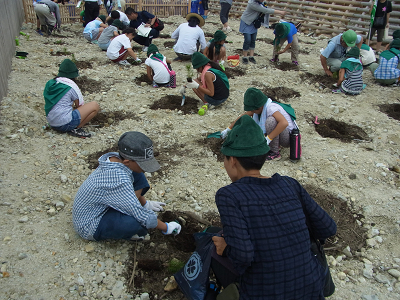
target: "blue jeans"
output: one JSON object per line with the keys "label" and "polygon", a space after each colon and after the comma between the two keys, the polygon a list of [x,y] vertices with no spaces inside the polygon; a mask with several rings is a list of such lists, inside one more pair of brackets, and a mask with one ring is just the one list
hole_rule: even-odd
{"label": "blue jeans", "polygon": [[136,234],[139,236],[145,236],[147,233],[147,229],[140,224],[134,217],[124,214],[110,207],[108,211],[104,214],[93,236],[93,238],[97,241],[108,239],[123,239],[130,240],[132,236]]}
{"label": "blue jeans", "polygon": [[99,42],[98,46],[101,47],[99,48],[105,51],[107,50],[111,42],[111,39],[109,42],[105,44],[100,44]]}
{"label": "blue jeans", "polygon": [[243,33],[244,38],[243,49],[243,50],[247,51],[248,50],[253,50],[255,49],[255,45],[257,34],[257,32],[256,32],[252,34],[247,33]]}
{"label": "blue jeans", "polygon": [[223,103],[227,100],[227,98],[220,100],[213,99],[212,97],[206,94],[204,94],[205,101],[210,104],[215,106],[219,105]]}
{"label": "blue jeans", "polygon": [[52,126],[53,129],[62,132],[68,132],[78,127],[81,121],[81,116],[79,110],[76,109],[72,111],[72,120],[68,123],[64,125],[57,127]]}

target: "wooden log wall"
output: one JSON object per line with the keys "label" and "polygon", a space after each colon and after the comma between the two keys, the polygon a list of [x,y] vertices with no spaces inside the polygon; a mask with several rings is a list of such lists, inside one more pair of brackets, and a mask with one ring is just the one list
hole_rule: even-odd
{"label": "wooden log wall", "polygon": [[[185,16],[188,12],[188,4],[187,0],[126,0],[126,7],[131,7],[138,11],[145,10],[151,13],[160,17],[166,17],[174,15],[180,15]],[[61,22],[65,24],[68,23],[79,22],[80,17],[80,13],[84,8],[84,4],[81,5],[80,8],[76,8],[78,0],[72,0],[64,5],[60,5]],[[25,22],[36,23],[36,16],[34,11],[33,2],[32,0],[22,0],[24,5],[25,15]],[[106,14],[105,8],[103,7],[100,12],[100,14]]]}
{"label": "wooden log wall", "polygon": [[[295,23],[300,22],[303,24],[302,31],[309,29],[317,34],[330,34],[335,35],[349,29],[353,29],[359,34],[366,36],[369,30],[370,18],[369,11],[372,1],[346,0],[286,0],[284,1],[268,1],[268,7],[275,9],[288,11],[284,19]],[[400,1],[392,1],[393,12],[390,14],[389,25],[389,37],[394,30],[400,29]],[[240,18],[247,5],[248,0],[234,0],[233,5],[230,12],[230,16]],[[220,9],[220,5],[219,0],[209,0],[209,5],[211,13],[219,13]],[[272,15],[270,19],[271,23],[279,21],[279,17]]]}
{"label": "wooden log wall", "polygon": [[24,14],[23,6],[21,1],[0,0],[0,7],[2,8],[0,11],[0,32],[2,47],[1,46],[0,65],[0,101],[7,94],[8,88],[8,77],[11,71],[12,62],[12,58],[15,57],[16,51],[16,45],[15,38],[19,36],[20,29],[23,22]]}

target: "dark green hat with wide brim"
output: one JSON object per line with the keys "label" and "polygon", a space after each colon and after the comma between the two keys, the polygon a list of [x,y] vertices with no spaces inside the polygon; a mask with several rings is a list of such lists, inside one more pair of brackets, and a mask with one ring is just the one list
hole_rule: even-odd
{"label": "dark green hat with wide brim", "polygon": [[347,52],[346,56],[348,57],[355,58],[359,58],[360,56],[360,49],[356,46],[354,47],[353,47]]}
{"label": "dark green hat with wide brim", "polygon": [[194,52],[192,56],[191,61],[194,69],[197,69],[203,66],[204,66],[210,62],[210,60],[205,56],[202,53],[198,52]]}
{"label": "dark green hat with wide brim", "polygon": [[246,90],[244,97],[244,110],[247,111],[251,111],[256,110],[261,107],[265,105],[265,104],[268,100],[268,96],[264,95],[262,91],[256,88],[252,87]]}
{"label": "dark green hat with wide brim", "polygon": [[242,157],[250,157],[262,155],[266,154],[270,149],[265,138],[263,133],[260,127],[249,115],[244,115],[235,122],[233,129],[229,132],[227,137],[222,146],[221,151],[225,156]]}
{"label": "dark green hat with wide brim", "polygon": [[79,76],[79,71],[74,62],[73,62],[69,59],[65,59],[60,65],[59,70],[58,77],[65,77],[71,79],[75,78]]}

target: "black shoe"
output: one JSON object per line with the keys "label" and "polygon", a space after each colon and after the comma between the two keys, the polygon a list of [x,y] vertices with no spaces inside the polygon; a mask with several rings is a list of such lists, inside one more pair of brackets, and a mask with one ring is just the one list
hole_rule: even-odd
{"label": "black shoe", "polygon": [[41,25],[41,27],[40,28],[43,33],[47,33],[47,25]]}
{"label": "black shoe", "polygon": [[85,131],[81,128],[76,128],[66,133],[70,134],[69,135],[78,137],[83,138],[90,138],[91,136],[91,134]]}
{"label": "black shoe", "polygon": [[254,57],[250,57],[249,60],[251,62],[254,64],[256,64],[256,59],[255,61]]}
{"label": "black shoe", "polygon": [[247,57],[243,57],[242,60],[243,64],[248,64],[248,62],[249,62]]}

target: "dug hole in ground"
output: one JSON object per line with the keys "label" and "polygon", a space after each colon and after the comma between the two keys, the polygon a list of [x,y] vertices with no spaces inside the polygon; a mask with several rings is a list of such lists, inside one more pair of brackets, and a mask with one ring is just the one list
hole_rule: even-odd
{"label": "dug hole in ground", "polygon": [[[230,183],[219,152],[222,140],[205,138],[208,134],[225,129],[243,110],[243,94],[249,86],[258,87],[275,100],[290,104],[295,108],[302,137],[303,158],[296,163],[289,161],[289,149],[282,149],[280,161],[266,162],[261,173],[269,176],[276,172],[293,177],[303,184],[316,201],[334,218],[338,225],[338,235],[329,239],[326,249],[337,292],[329,299],[400,299],[399,186],[399,88],[376,85],[369,71],[365,70],[363,78],[368,87],[358,97],[331,93],[332,80],[324,75],[319,59],[320,49],[326,46],[329,37],[309,37],[303,33],[299,35],[301,51],[298,68],[291,65],[290,54],[280,55],[280,64],[271,64],[273,30],[260,28],[255,50],[257,63],[227,69],[231,86],[228,102],[200,116],[196,112],[202,106],[193,91],[187,91],[185,106],[180,106],[182,98],[177,89],[155,88],[146,80],[144,63],[125,68],[109,62],[97,45],[89,44],[83,37],[81,24],[65,25],[62,32],[47,38],[35,34],[35,24],[23,24],[23,31],[30,34],[30,40],[21,37],[18,50],[30,53],[25,60],[14,58],[7,96],[1,101],[0,138],[2,155],[0,201],[0,299],[141,299],[148,293],[150,299],[183,299],[181,291],[164,292],[164,288],[174,269],[189,257],[194,248],[191,234],[219,221],[214,199],[217,189]],[[147,174],[151,187],[146,199],[167,202],[166,213],[160,216],[166,220],[178,218],[184,221],[182,233],[174,238],[152,230],[149,240],[137,244],[135,286],[129,284],[132,274],[135,242],[119,241],[94,242],[83,240],[73,231],[71,211],[73,200],[78,188],[96,166],[99,155],[114,149],[121,134],[131,130],[143,132],[153,140],[157,158],[162,167],[158,173]],[[79,85],[87,102],[95,100],[101,105],[101,113],[86,127],[92,134],[91,138],[81,139],[46,129],[43,93],[45,83],[57,74],[59,64],[66,58],[74,58],[80,70]],[[165,18],[166,25],[161,37],[154,40],[161,53],[171,59],[175,58],[170,35],[185,19],[179,16]],[[238,32],[239,20],[229,20],[234,31],[228,35],[228,55],[240,53],[244,37]],[[208,39],[220,27],[219,16],[211,15],[203,28]],[[186,62],[175,62],[171,65],[176,72],[178,86],[186,81]],[[135,44],[134,50],[143,61],[146,57]],[[313,124],[317,115],[320,125]]]}

